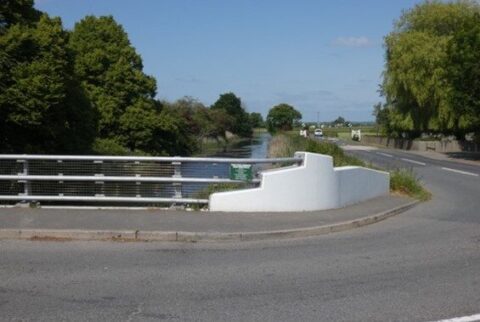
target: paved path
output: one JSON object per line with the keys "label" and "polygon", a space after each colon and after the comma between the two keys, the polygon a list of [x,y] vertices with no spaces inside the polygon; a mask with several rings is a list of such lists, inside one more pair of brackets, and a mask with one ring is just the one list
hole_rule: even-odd
{"label": "paved path", "polygon": [[0,208],[0,229],[74,229],[97,230],[132,230],[165,231],[208,232],[220,232],[224,233],[239,232],[254,232],[293,229],[325,225],[354,220],[377,214],[412,202],[413,200],[405,197],[395,196],[385,196],[348,207],[332,210],[293,213],[289,212],[281,213],[224,213],[185,211],[153,210],[100,210],[56,209]]}

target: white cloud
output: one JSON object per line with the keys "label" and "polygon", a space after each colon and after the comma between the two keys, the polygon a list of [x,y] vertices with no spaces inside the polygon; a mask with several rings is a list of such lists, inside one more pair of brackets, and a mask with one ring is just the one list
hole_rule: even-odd
{"label": "white cloud", "polygon": [[340,37],[336,38],[333,42],[333,45],[337,46],[348,47],[367,47],[372,45],[374,43],[369,38],[364,36],[359,36],[361,37]]}

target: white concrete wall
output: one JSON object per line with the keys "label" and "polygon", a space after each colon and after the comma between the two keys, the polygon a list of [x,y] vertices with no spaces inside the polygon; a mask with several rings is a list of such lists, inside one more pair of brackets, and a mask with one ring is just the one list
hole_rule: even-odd
{"label": "white concrete wall", "polygon": [[389,191],[389,173],[360,167],[347,166],[345,167],[340,167],[334,168],[338,182],[339,200],[338,208],[354,204],[366,200],[379,196],[387,194]]}
{"label": "white concrete wall", "polygon": [[[302,166],[283,168],[262,173],[262,181],[259,188],[211,194],[209,206],[211,211],[265,212],[309,211],[336,208],[389,193],[389,177],[387,173],[356,167],[333,168],[333,159],[329,156],[303,152],[297,152],[296,155],[302,155],[304,159]],[[367,182],[371,182],[372,189],[365,189]]]}

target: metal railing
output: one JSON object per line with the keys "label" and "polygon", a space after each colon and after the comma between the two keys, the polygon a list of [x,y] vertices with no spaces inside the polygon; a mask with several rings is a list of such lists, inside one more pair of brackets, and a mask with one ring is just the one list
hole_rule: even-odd
{"label": "metal railing", "polygon": [[[205,194],[211,184],[235,184],[242,188],[257,187],[261,180],[258,172],[276,166],[293,166],[302,164],[303,158],[247,159],[217,158],[171,157],[96,156],[38,155],[0,155],[0,202],[95,202],[114,203],[118,202],[160,204],[205,204],[209,202]],[[231,166],[240,164],[252,165],[253,177],[241,180],[231,178]]]}

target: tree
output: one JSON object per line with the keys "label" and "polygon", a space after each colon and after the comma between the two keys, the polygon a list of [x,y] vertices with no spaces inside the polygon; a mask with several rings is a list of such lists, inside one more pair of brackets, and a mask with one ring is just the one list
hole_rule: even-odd
{"label": "tree", "polygon": [[170,113],[159,104],[152,104],[147,100],[137,100],[134,104],[130,105],[122,115],[120,121],[121,133],[118,137],[118,142],[133,152],[140,152],[145,151],[151,154],[156,155],[187,154],[190,152],[188,147],[180,141],[180,129],[182,125],[180,120],[174,114]]}
{"label": "tree", "polygon": [[250,120],[250,123],[253,128],[261,128],[265,127],[265,123],[261,114],[256,112],[252,112],[249,116]]}
{"label": "tree", "polygon": [[466,132],[472,131],[476,133],[477,138],[480,138],[480,13],[475,13],[471,18],[465,22],[461,31],[455,34],[448,44],[448,61],[447,65],[449,66],[448,80],[451,87],[451,104],[454,113],[458,116],[454,125],[454,131],[458,137],[462,137]]}
{"label": "tree", "polygon": [[[17,23],[8,28],[0,38],[0,149],[4,152],[31,153],[52,153],[87,152],[93,139],[95,131],[94,117],[90,104],[73,76],[73,64],[70,54],[65,45],[68,37],[59,18],[52,18],[44,14],[34,26]],[[18,21],[22,21],[21,17],[15,16]]]}
{"label": "tree", "polygon": [[110,142],[115,142],[132,151],[143,152],[155,155],[187,153],[189,149],[182,143],[175,147],[176,135],[180,135],[182,123],[174,114],[162,110],[162,105],[156,102],[154,98],[156,91],[156,82],[154,78],[143,73],[142,60],[130,43],[127,33],[123,29],[111,16],[101,17],[87,16],[76,24],[70,38],[69,45],[75,55],[75,73],[93,104],[99,116],[98,138],[102,140],[107,139],[108,146],[115,146]]}
{"label": "tree", "polygon": [[123,29],[111,16],[101,17],[88,16],[76,23],[68,44],[75,54],[75,73],[84,88],[99,114],[99,137],[116,137],[119,133],[121,115],[138,100],[145,99],[152,105],[156,89],[155,79],[142,73],[142,60],[130,43],[127,35]]}
{"label": "tree", "polygon": [[295,123],[299,121],[302,117],[301,113],[291,106],[287,104],[283,103],[273,107],[273,108],[269,110],[266,121],[269,132],[274,133],[280,130],[283,131],[287,131],[292,129]]}
{"label": "tree", "polygon": [[431,1],[424,2],[405,12],[396,24],[394,30],[385,38],[386,58],[386,67],[381,91],[385,95],[390,115],[389,119],[390,127],[397,132],[408,132],[412,138],[418,136],[423,132],[437,132],[448,133],[457,132],[461,122],[462,115],[457,113],[451,96],[452,90],[452,84],[450,80],[449,55],[448,50],[455,36],[476,13],[480,12],[480,6],[474,1],[466,1],[449,2]]}
{"label": "tree", "polygon": [[343,125],[341,126],[345,125],[346,121],[343,117],[340,116],[332,122],[334,123],[332,124],[337,125]]}
{"label": "tree", "polygon": [[248,114],[242,106],[241,99],[237,97],[234,93],[229,92],[229,93],[222,94],[219,98],[211,107],[212,110],[224,110],[228,115],[232,117],[234,121],[231,125],[227,130],[231,131],[234,134],[238,135],[242,137],[251,137],[253,133],[252,128]]}
{"label": "tree", "polygon": [[0,3],[0,34],[4,32],[11,26],[15,24],[19,24],[24,25],[33,26],[33,24],[39,21],[41,14],[42,13],[33,8],[33,0],[2,0]]}
{"label": "tree", "polygon": [[389,124],[389,110],[386,106],[382,106],[382,103],[378,102],[380,103],[375,104],[373,108],[374,108],[372,115],[375,116],[375,121],[377,125],[377,136],[379,133],[379,129],[382,128],[382,130],[388,134],[391,134],[391,130]]}
{"label": "tree", "polygon": [[231,128],[234,121],[232,117],[223,109],[211,109],[206,107],[199,101],[189,97],[185,97],[173,103],[163,102],[164,110],[173,115],[181,122],[178,128],[179,132],[177,141],[185,142],[185,146],[189,147],[191,152],[197,149],[204,139],[213,139],[217,140],[222,139],[226,140],[225,134],[228,128]]}

